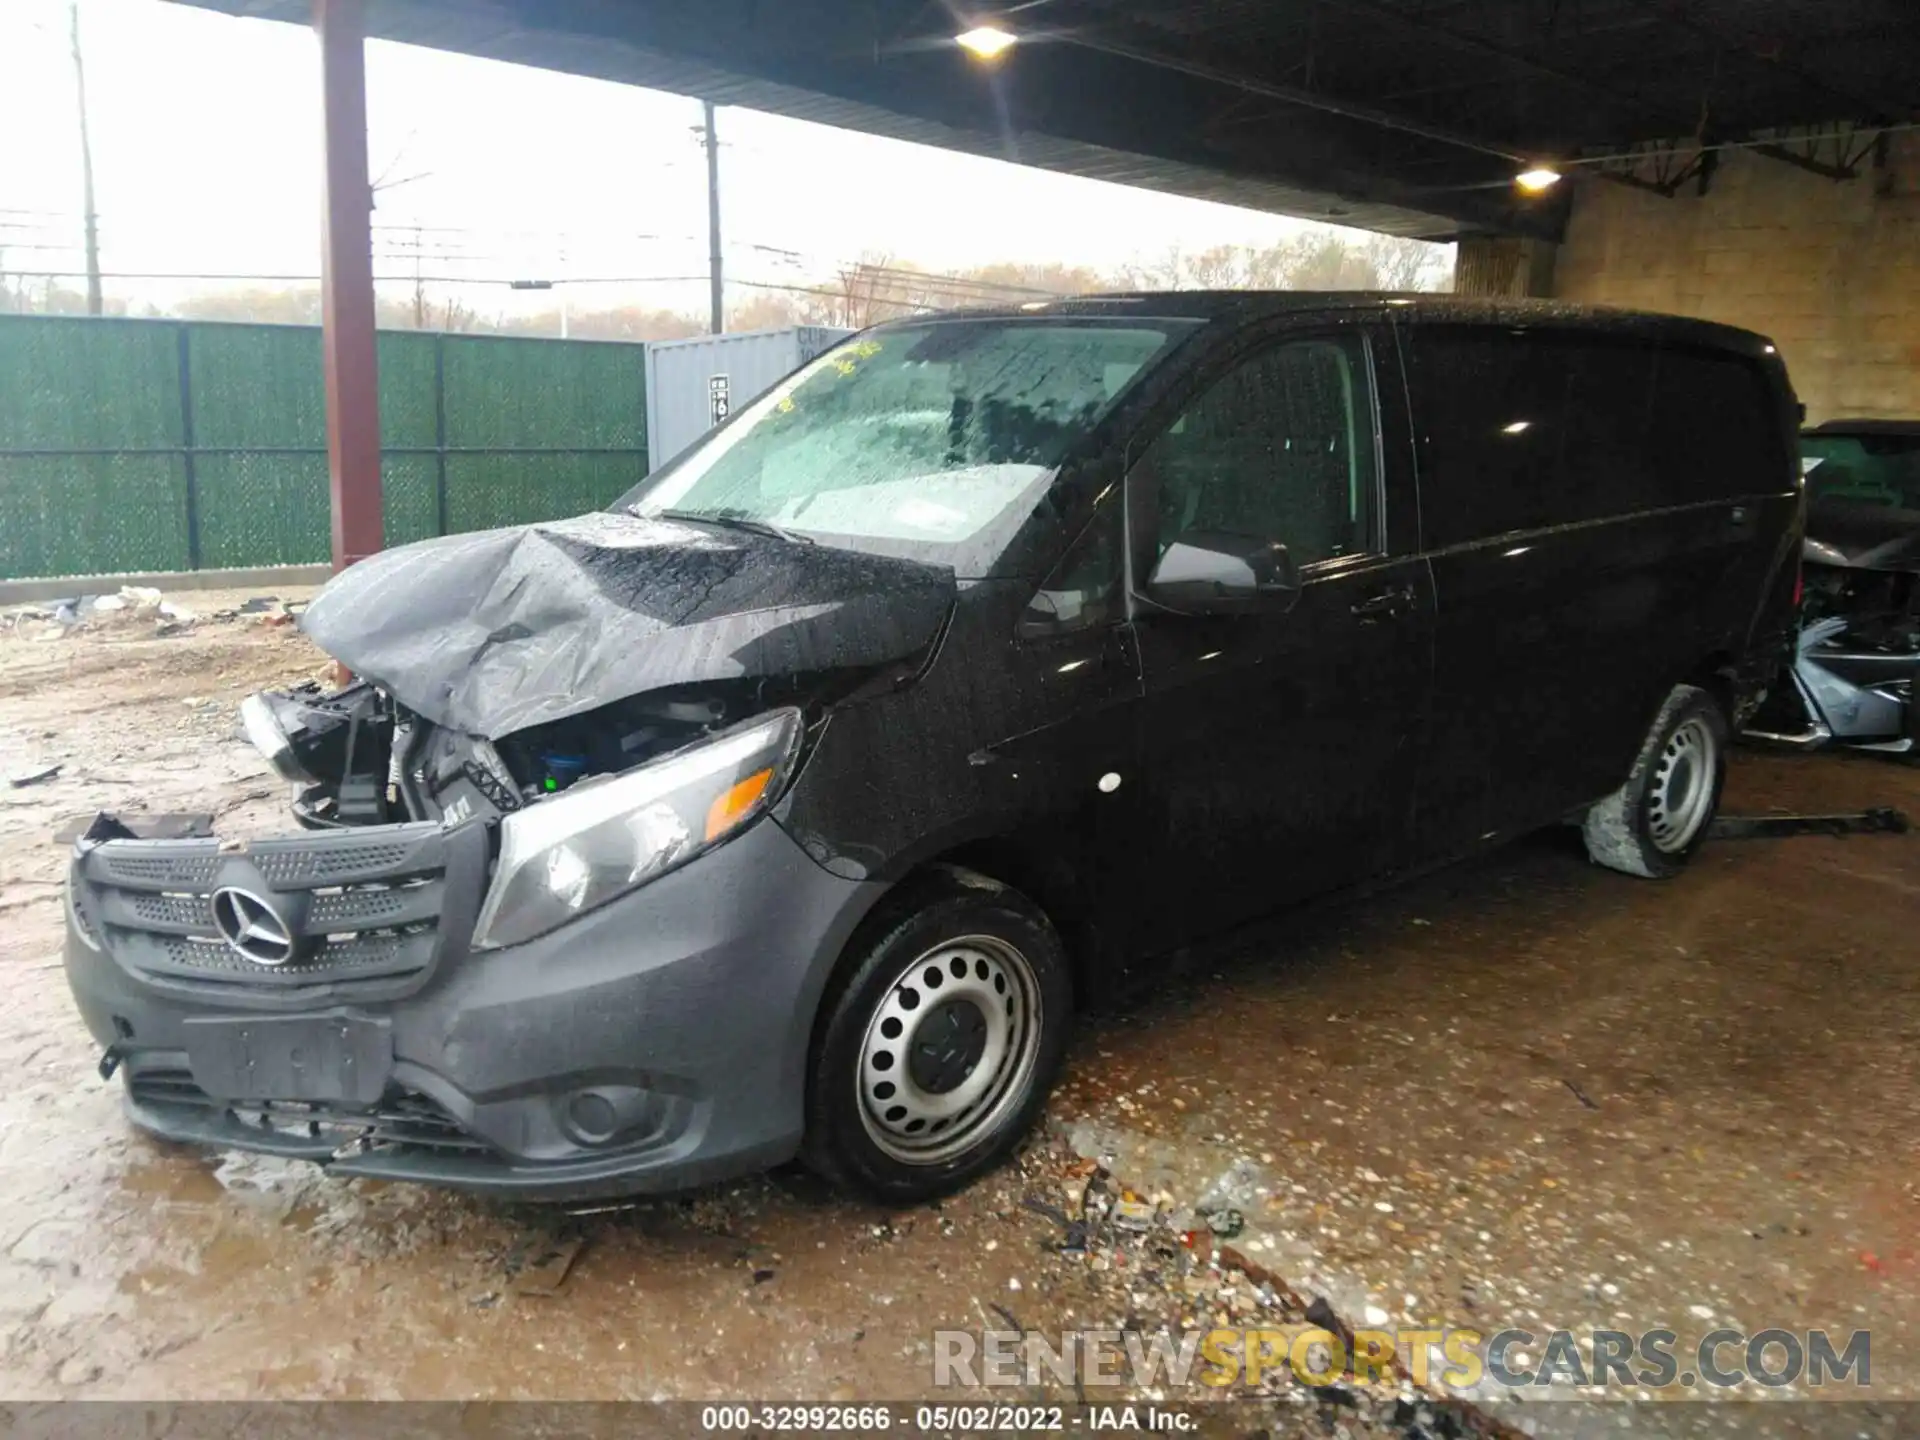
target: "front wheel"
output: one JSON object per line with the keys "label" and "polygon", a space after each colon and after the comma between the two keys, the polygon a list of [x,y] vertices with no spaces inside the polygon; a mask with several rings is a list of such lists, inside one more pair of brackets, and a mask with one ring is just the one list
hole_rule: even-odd
{"label": "front wheel", "polygon": [[1678,873],[1704,838],[1717,806],[1725,774],[1728,723],[1715,697],[1697,686],[1677,685],[1659,712],[1625,785],[1589,810],[1582,826],[1588,854],[1598,864],[1644,878],[1666,878]]}
{"label": "front wheel", "polygon": [[806,1159],[827,1177],[897,1203],[931,1198],[961,1186],[1005,1158],[1032,1125],[1059,1068],[1072,1004],[1065,952],[1043,912],[1022,894],[972,872],[944,868],[913,883],[876,923],[857,935],[829,998],[809,1081]]}

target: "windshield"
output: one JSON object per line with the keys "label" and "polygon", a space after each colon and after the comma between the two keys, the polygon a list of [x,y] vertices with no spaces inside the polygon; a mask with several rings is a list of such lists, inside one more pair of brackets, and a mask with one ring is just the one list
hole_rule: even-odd
{"label": "windshield", "polygon": [[766,393],[736,419],[615,504],[639,516],[671,515],[769,526],[829,544],[940,563],[964,577],[985,575],[1021,527],[1069,449],[1190,322],[1035,320],[939,320],[869,332],[835,348]]}
{"label": "windshield", "polygon": [[1841,435],[1804,435],[1800,444],[1809,500],[1849,500],[1907,510],[1920,510],[1920,435],[1867,434]]}

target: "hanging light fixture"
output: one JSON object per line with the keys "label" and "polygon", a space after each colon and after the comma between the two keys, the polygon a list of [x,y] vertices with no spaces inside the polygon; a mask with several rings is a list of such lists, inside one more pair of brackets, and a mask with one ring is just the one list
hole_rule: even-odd
{"label": "hanging light fixture", "polygon": [[985,61],[995,60],[1018,43],[1018,37],[997,25],[981,24],[954,36],[955,43],[976,58]]}

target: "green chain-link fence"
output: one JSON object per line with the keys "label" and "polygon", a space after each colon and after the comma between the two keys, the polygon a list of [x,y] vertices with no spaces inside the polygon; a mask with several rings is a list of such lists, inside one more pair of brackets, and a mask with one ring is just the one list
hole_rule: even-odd
{"label": "green chain-link fence", "polygon": [[[320,332],[312,327],[64,317],[0,316],[0,579],[322,562],[330,557],[329,494]],[[381,332],[378,352],[386,539],[389,545],[434,535],[575,514],[608,503],[647,471],[643,345],[407,332]]]}

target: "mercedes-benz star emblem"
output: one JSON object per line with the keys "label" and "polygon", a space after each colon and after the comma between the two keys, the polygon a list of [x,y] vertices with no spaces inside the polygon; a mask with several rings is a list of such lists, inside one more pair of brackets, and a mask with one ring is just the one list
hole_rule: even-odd
{"label": "mercedes-benz star emblem", "polygon": [[235,953],[253,963],[269,967],[282,965],[292,958],[296,949],[294,938],[286,922],[268,901],[247,890],[231,887],[215,890],[212,899],[213,919],[222,937]]}

